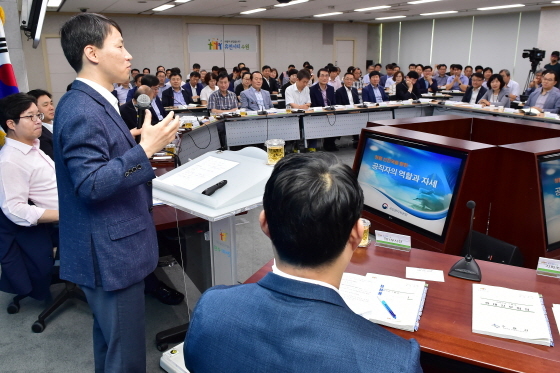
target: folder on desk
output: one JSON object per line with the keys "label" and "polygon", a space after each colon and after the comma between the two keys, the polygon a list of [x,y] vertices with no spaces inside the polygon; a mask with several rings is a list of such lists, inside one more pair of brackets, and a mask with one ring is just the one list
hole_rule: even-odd
{"label": "folder on desk", "polygon": [[417,331],[427,292],[428,285],[423,281],[409,280],[396,277],[370,273],[364,276],[344,272],[340,287],[340,294],[351,310],[372,322],[394,328],[409,331]]}
{"label": "folder on desk", "polygon": [[473,299],[472,332],[476,333],[547,346],[553,346],[552,335],[542,296],[536,293],[480,284],[473,284]]}

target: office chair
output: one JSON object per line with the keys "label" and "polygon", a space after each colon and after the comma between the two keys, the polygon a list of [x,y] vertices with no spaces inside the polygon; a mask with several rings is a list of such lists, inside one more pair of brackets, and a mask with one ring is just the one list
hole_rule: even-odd
{"label": "office chair", "polygon": [[20,301],[28,296],[38,300],[44,300],[50,297],[50,284],[65,282],[65,288],[41,314],[32,326],[33,332],[40,333],[45,329],[45,319],[63,304],[67,299],[76,298],[86,301],[82,291],[74,284],[59,279],[58,272],[54,266],[53,248],[58,246],[58,229],[51,224],[42,224],[32,227],[19,226],[10,221],[0,210],[0,264],[2,271],[0,278],[0,291],[17,294],[7,308],[8,314],[14,314],[20,311]]}
{"label": "office chair", "polygon": [[[476,259],[523,267],[524,259],[518,247],[495,238],[473,230],[472,235],[471,255]],[[463,246],[461,254],[462,256],[466,255],[468,248],[468,237]]]}

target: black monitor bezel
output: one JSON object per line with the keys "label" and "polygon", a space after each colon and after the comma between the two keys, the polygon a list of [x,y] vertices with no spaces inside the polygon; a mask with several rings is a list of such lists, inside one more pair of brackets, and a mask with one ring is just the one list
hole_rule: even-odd
{"label": "black monitor bezel", "polygon": [[364,203],[364,210],[370,213],[402,226],[414,232],[441,243],[445,242],[450,222],[452,218],[455,206],[457,202],[457,195],[462,182],[468,156],[468,152],[463,151],[440,146],[431,143],[427,143],[416,140],[404,139],[394,136],[372,132],[366,132],[361,134],[364,136],[363,143],[360,154],[356,154],[358,158],[356,174],[358,178],[360,170],[367,140],[372,139],[389,142],[395,144],[428,151],[461,159],[462,161],[457,180],[450,203],[449,210],[441,235],[432,232],[400,219],[399,218],[367,205]]}
{"label": "black monitor bezel", "polygon": [[560,240],[556,242],[552,243],[548,243],[548,232],[547,228],[545,208],[543,190],[541,170],[541,164],[547,161],[551,161],[555,160],[560,159],[560,155],[559,151],[554,153],[546,154],[537,156],[538,174],[538,178],[540,197],[542,209],[543,228],[544,228],[546,247],[546,251],[549,252],[556,250],[560,248]]}

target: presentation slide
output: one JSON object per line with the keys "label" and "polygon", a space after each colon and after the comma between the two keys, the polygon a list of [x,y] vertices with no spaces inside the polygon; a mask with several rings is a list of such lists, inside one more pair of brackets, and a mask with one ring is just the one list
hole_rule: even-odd
{"label": "presentation slide", "polygon": [[547,237],[547,240],[549,245],[560,241],[560,159],[556,159],[540,163],[540,170],[542,190],[545,217]]}
{"label": "presentation slide", "polygon": [[366,144],[359,172],[358,180],[364,192],[365,204],[370,207],[388,214],[420,228],[441,236],[443,232],[453,194],[460,172],[463,159],[416,148],[370,138],[366,140]]}

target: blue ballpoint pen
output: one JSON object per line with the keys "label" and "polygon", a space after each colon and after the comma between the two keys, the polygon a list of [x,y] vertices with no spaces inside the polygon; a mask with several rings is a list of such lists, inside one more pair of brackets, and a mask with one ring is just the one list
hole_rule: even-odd
{"label": "blue ballpoint pen", "polygon": [[381,297],[383,291],[384,285],[381,285],[381,286],[379,290],[377,298],[382,304],[394,319],[396,319],[396,314],[394,313],[386,302],[387,301],[382,300]]}

